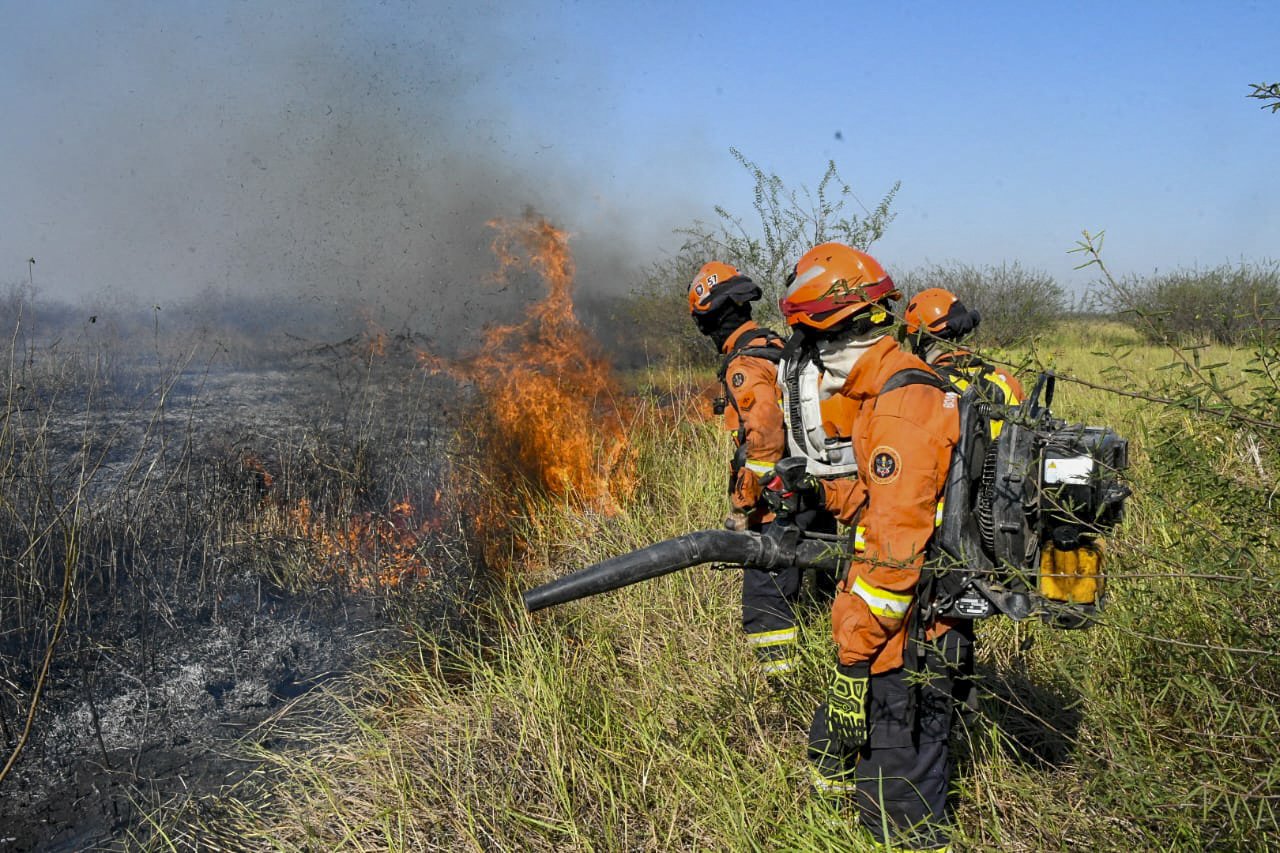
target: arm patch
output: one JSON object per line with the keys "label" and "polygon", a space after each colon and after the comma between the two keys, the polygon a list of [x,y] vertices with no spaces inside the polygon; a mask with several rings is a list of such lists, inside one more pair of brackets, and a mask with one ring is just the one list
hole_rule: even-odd
{"label": "arm patch", "polygon": [[872,453],[870,477],[871,481],[877,484],[886,485],[896,481],[900,475],[901,465],[901,456],[897,450],[887,445],[881,445],[876,447]]}

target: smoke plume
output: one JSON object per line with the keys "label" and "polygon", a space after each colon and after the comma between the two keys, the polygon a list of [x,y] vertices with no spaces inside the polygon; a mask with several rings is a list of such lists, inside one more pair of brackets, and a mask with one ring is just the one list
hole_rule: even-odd
{"label": "smoke plume", "polygon": [[162,303],[212,291],[246,295],[283,294],[353,323],[367,320],[444,338],[468,337],[483,323],[518,317],[531,295],[519,284],[493,284],[487,220],[535,208],[569,230],[583,280],[592,293],[624,291],[654,246],[643,242],[687,220],[677,213],[632,235],[626,215],[601,213],[601,188],[569,154],[535,131],[520,74],[580,45],[525,42],[504,23],[504,4],[361,4],[330,1],[317,4],[113,4],[76,19],[13,19],[14,29],[24,31],[23,51],[7,61],[20,70],[24,119],[7,129],[20,170],[3,230],[6,256],[38,256],[37,278],[55,299],[110,292]]}

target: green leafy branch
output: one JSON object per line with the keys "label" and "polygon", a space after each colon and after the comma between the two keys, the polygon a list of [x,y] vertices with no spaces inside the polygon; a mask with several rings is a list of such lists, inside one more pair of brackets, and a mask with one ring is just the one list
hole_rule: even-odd
{"label": "green leafy branch", "polygon": [[1263,100],[1262,109],[1268,109],[1274,113],[1280,111],[1280,83],[1265,83],[1263,84],[1250,84],[1253,90],[1247,97]]}

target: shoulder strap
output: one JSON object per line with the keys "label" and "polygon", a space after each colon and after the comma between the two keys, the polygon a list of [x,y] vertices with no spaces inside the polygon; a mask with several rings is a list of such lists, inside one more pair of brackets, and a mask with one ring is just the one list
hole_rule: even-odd
{"label": "shoulder strap", "polygon": [[931,386],[943,390],[953,390],[950,383],[933,372],[917,368],[904,368],[890,376],[878,392],[878,396],[908,385],[918,384]]}
{"label": "shoulder strap", "polygon": [[[732,406],[738,417],[739,426],[736,432],[736,439],[740,448],[745,445],[746,431],[741,412],[727,381],[727,374],[730,364],[737,358],[741,356],[762,358],[778,365],[784,351],[785,342],[776,332],[766,328],[760,328],[747,335],[743,335],[723,359],[717,374],[724,393],[723,399]],[[757,344],[763,339],[764,345]]]}
{"label": "shoulder strap", "polygon": [[[771,329],[761,328],[748,335],[744,335],[723,358],[717,376],[720,381],[724,382],[730,363],[739,356],[762,358],[776,364],[780,362],[784,349],[784,339]],[[764,343],[758,343],[763,339]]]}

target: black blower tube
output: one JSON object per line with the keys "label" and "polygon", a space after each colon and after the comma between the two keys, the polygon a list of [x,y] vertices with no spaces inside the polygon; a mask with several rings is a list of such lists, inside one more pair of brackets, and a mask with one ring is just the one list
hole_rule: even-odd
{"label": "black blower tube", "polygon": [[616,589],[708,562],[717,562],[740,565],[747,569],[772,570],[793,567],[835,570],[842,554],[834,542],[801,538],[797,535],[774,537],[752,532],[737,532],[725,530],[703,530],[681,535],[598,563],[524,592],[522,596],[525,607],[530,612]]}

